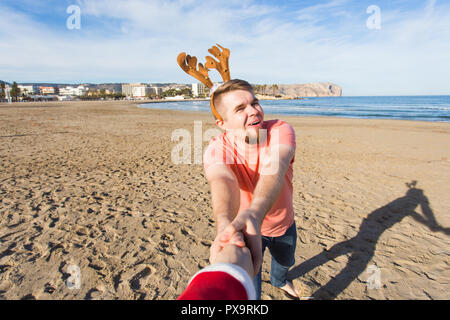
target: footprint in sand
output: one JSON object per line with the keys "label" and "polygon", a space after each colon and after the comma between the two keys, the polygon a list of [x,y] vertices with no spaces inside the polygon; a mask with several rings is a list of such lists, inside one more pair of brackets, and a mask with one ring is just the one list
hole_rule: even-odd
{"label": "footprint in sand", "polygon": [[36,298],[33,294],[29,293],[31,294],[28,294],[22,297],[20,300],[36,300]]}
{"label": "footprint in sand", "polygon": [[138,290],[141,288],[142,284],[141,285],[141,280],[147,277],[151,273],[151,269],[148,267],[145,268],[130,279],[129,283],[132,290]]}
{"label": "footprint in sand", "polygon": [[52,284],[48,283],[45,284],[44,292],[49,294],[53,294],[53,293],[56,289],[54,288]]}
{"label": "footprint in sand", "polygon": [[204,246],[208,248],[212,245],[212,241],[210,240],[203,240],[199,242]]}
{"label": "footprint in sand", "polygon": [[161,240],[158,247],[158,250],[164,253],[169,255],[173,255],[177,254],[179,250],[178,249],[175,243],[173,242],[174,236],[172,233],[166,233],[168,234],[164,234],[161,236]]}
{"label": "footprint in sand", "polygon": [[102,296],[102,292],[96,288],[91,288],[86,294],[84,298],[86,300],[97,300],[101,299]]}

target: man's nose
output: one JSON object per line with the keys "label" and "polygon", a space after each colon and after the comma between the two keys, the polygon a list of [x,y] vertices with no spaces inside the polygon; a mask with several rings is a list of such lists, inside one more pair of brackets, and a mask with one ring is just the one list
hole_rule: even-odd
{"label": "man's nose", "polygon": [[249,116],[251,115],[255,115],[259,113],[259,110],[254,106],[250,104],[249,104],[247,108],[246,107]]}

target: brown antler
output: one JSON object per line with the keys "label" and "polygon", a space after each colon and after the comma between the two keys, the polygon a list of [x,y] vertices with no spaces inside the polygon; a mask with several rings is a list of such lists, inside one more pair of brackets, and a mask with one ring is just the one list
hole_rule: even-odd
{"label": "brown antler", "polygon": [[177,60],[180,67],[187,73],[197,79],[204,84],[209,88],[213,88],[213,84],[209,77],[208,72],[209,70],[200,63],[199,62],[197,71],[197,58],[194,56],[192,57],[183,52],[178,55]]}
{"label": "brown antler", "polygon": [[215,68],[221,75],[224,82],[228,81],[231,79],[230,75],[229,64],[230,50],[221,46],[218,43],[217,46],[221,48],[222,52],[215,45],[207,51],[219,60],[218,62],[210,56],[206,56],[207,61],[205,65],[206,68]]}

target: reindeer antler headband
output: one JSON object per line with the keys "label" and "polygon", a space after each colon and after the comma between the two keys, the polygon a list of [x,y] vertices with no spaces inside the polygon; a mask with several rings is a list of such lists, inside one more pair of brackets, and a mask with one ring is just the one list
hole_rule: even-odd
{"label": "reindeer antler headband", "polygon": [[[177,60],[178,64],[184,71],[198,80],[210,89],[213,87],[213,83],[209,77],[208,73],[210,69],[214,68],[220,73],[224,83],[230,80],[229,60],[230,50],[217,44],[218,48],[214,46],[207,51],[219,60],[218,61],[210,56],[206,56],[206,62],[204,67],[202,63],[198,63],[198,70],[197,67],[197,57],[188,55],[184,51],[178,55]],[[213,102],[214,96],[214,92],[212,92],[210,102],[212,111],[215,117],[220,120],[223,120],[215,108]],[[219,47],[223,50],[221,52],[218,47]]]}

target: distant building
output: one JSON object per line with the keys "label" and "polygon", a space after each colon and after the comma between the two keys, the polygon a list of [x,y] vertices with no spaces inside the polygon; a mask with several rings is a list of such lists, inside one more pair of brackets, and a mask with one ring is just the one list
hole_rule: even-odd
{"label": "distant building", "polygon": [[206,86],[204,84],[200,83],[193,83],[192,86],[192,93],[193,97],[195,97],[204,96],[206,91]]}
{"label": "distant building", "polygon": [[150,87],[147,85],[139,83],[135,83],[137,84],[123,84],[122,87],[122,94],[130,98],[145,98],[150,91]]}
{"label": "distant building", "polygon": [[55,94],[55,88],[53,87],[47,87],[41,86],[40,85],[39,90],[42,95],[51,94]]}
{"label": "distant building", "polygon": [[23,94],[27,95],[36,93],[38,90],[37,86],[33,85],[18,85],[18,87],[20,90],[21,94]]}
{"label": "distant building", "polygon": [[12,102],[11,91],[12,88],[8,85],[6,85],[5,88],[5,99],[10,103]]}
{"label": "distant building", "polygon": [[134,98],[145,98],[146,96],[149,92],[149,87],[144,85],[140,86],[137,86],[133,87],[132,92],[133,99]]}
{"label": "distant building", "polygon": [[60,101],[68,101],[72,100],[72,97],[71,96],[63,95],[64,96],[59,95],[58,97],[57,95],[57,99]]}
{"label": "distant building", "polygon": [[12,88],[10,87],[12,86],[6,85],[5,86],[5,95],[9,94]]}
{"label": "distant building", "polygon": [[59,91],[59,95],[62,96],[68,96],[72,95],[72,90],[75,88],[71,87],[66,87],[64,88],[60,88]]}
{"label": "distant building", "polygon": [[152,94],[159,95],[162,93],[162,89],[161,87],[151,86],[150,89],[150,91]]}
{"label": "distant building", "polygon": [[84,96],[87,90],[85,87],[80,85],[76,88],[69,86],[62,88],[59,89],[59,95],[62,96]]}

